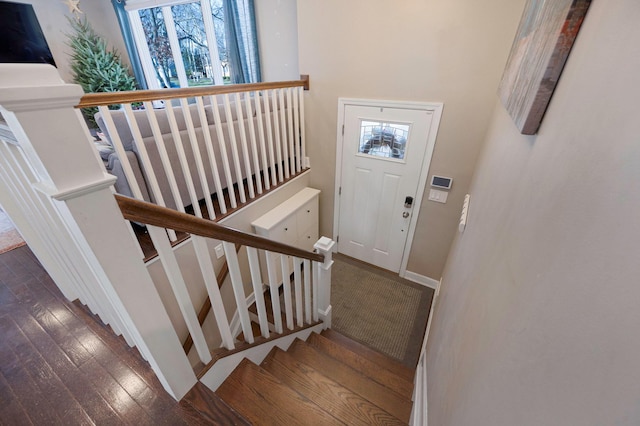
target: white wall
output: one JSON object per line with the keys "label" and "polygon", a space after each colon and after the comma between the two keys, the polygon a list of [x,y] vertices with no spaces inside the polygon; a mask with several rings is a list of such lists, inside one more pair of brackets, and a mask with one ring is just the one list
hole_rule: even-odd
{"label": "white wall", "polygon": [[298,29],[300,72],[310,75],[311,89],[306,98],[306,132],[312,167],[312,186],[321,189],[321,233],[328,235],[332,231],[333,215],[337,113],[338,97],[444,102],[444,110],[430,173],[454,177],[454,183],[446,205],[424,200],[407,270],[439,280],[454,235],[463,201],[490,118],[497,88],[525,0],[490,0],[481,2],[468,0],[405,0],[400,2],[391,0],[332,0],[320,1],[298,0]]}
{"label": "white wall", "polygon": [[255,8],[262,76],[262,81],[282,81],[299,79],[298,60],[298,46],[296,0],[258,0],[254,2]]}
{"label": "white wall", "polygon": [[634,0],[593,1],[537,137],[521,136],[501,105],[497,105],[471,190],[470,216],[466,231],[455,242],[446,267],[439,304],[435,312],[427,354],[429,423],[437,426],[630,425],[640,425],[640,306],[639,267],[640,239],[640,150],[639,77],[640,3]]}
{"label": "white wall", "polygon": [[[70,49],[67,44],[68,40],[67,34],[72,32],[66,17],[71,15],[68,7],[60,0],[11,0],[18,2],[32,4],[61,76],[65,82],[72,83],[72,77],[69,62]],[[81,0],[79,4],[80,9],[83,13],[81,17],[86,17],[96,32],[107,40],[109,47],[115,47],[125,64],[129,64],[127,53],[114,10],[110,0]]]}

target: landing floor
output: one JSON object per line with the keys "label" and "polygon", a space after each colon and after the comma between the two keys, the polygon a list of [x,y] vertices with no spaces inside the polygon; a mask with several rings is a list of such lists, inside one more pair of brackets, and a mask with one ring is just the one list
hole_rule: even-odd
{"label": "landing floor", "polygon": [[186,404],[176,402],[166,393],[148,365],[137,352],[80,306],[67,301],[26,245],[0,255],[0,424],[18,425],[83,424],[179,425],[184,424],[202,424],[198,414]]}

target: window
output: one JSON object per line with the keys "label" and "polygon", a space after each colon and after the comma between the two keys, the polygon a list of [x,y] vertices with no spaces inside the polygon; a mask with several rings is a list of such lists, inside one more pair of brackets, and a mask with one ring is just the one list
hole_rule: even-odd
{"label": "window", "polygon": [[379,157],[399,159],[404,159],[407,139],[409,134],[410,126],[405,124],[362,120],[361,125],[360,140],[358,149],[358,153]]}
{"label": "window", "polygon": [[132,31],[148,87],[152,89],[235,83],[250,83],[260,81],[260,69],[258,59],[255,18],[252,0],[129,0],[126,4]]}

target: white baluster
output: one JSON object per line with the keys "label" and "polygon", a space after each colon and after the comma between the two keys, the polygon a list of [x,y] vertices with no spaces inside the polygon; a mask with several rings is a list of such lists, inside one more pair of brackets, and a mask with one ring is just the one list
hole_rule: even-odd
{"label": "white baluster", "polygon": [[277,90],[272,90],[272,99],[274,127],[275,143],[274,149],[276,154],[278,177],[278,181],[282,183],[284,179],[283,174],[282,141],[281,143],[280,132],[279,117],[277,99]]}
{"label": "white baluster", "polygon": [[197,97],[196,102],[203,133],[206,148],[210,164],[220,210],[222,214],[226,214],[227,210],[222,186],[214,148],[209,129],[209,124],[207,119],[202,97]]}
{"label": "white baluster", "polygon": [[285,306],[285,316],[288,330],[292,330],[294,325],[293,316],[292,302],[291,291],[291,284],[289,264],[289,256],[281,255],[281,262],[283,285],[284,296]]}
{"label": "white baluster", "polygon": [[308,166],[306,163],[306,148],[305,125],[304,94],[304,89],[301,87],[298,88],[299,101],[300,105],[299,104],[300,114],[300,122],[301,142],[300,140],[301,148],[301,159],[303,168],[307,168]]}
{"label": "white baluster", "polygon": [[247,252],[253,287],[261,332],[263,337],[268,338],[269,334],[268,322],[266,309],[263,290],[263,285],[261,277],[257,248],[247,246]]}
{"label": "white baluster", "polygon": [[310,324],[312,321],[312,306],[311,283],[312,272],[311,265],[311,261],[307,259],[303,260],[304,279],[305,317],[307,324]]}
{"label": "white baluster", "polygon": [[212,107],[214,119],[214,123],[218,140],[226,182],[227,184],[227,188],[230,199],[231,208],[237,208],[237,203],[235,193],[233,186],[233,178],[231,173],[228,153],[226,147],[226,143],[223,132],[217,99],[215,95],[211,95],[210,100]]}
{"label": "white baluster", "polygon": [[[235,133],[235,128],[228,94],[224,94],[223,96],[226,120],[232,154],[232,158],[236,174],[236,178],[240,200],[241,204],[246,202],[246,196],[244,188],[242,169],[241,170],[238,148]],[[231,192],[234,188],[229,186],[228,190]]]}
{"label": "white baluster", "polygon": [[276,333],[281,334],[283,333],[283,329],[279,296],[279,283],[277,279],[277,268],[275,262],[275,260],[278,255],[271,252],[266,252],[266,259],[269,283],[272,306],[274,321],[274,326]]}
{"label": "white baluster", "polygon": [[270,189],[269,166],[267,158],[267,151],[265,141],[265,132],[263,122],[264,121],[263,116],[261,105],[262,94],[259,92],[255,92],[254,96],[254,100],[256,109],[256,113],[258,129],[258,134],[260,143],[260,147],[263,169],[262,167],[263,175],[264,179],[265,189]]}
{"label": "white baluster", "polygon": [[278,180],[276,176],[276,172],[274,150],[274,146],[272,124],[273,117],[274,113],[271,111],[270,102],[270,91],[264,91],[263,94],[265,110],[264,117],[265,115],[265,120],[267,137],[269,158],[271,181],[273,186],[277,186]]}
{"label": "white baluster", "polygon": [[293,119],[293,109],[291,92],[292,88],[288,88],[286,91],[287,100],[286,104],[287,110],[287,126],[289,133],[288,137],[289,145],[289,160],[290,170],[291,174],[295,174],[298,171],[296,167],[296,159],[297,157],[294,144],[296,145],[294,138],[294,132],[293,128],[294,124]]}
{"label": "white baluster", "polygon": [[162,133],[159,126],[158,121],[151,102],[144,102],[143,104],[146,112],[147,118],[151,127],[153,137],[165,172],[176,207],[181,212],[185,212],[172,164],[167,152]]}
{"label": "white baluster", "polygon": [[223,242],[223,246],[229,269],[229,273],[237,307],[237,309],[245,341],[252,344],[254,341],[246,298],[243,285],[243,281],[239,265],[237,254],[234,243]]}
{"label": "white baluster", "polygon": [[215,316],[216,322],[222,341],[223,346],[228,349],[234,349],[234,342],[226,312],[213,266],[206,239],[203,237],[192,235],[191,237],[198,262],[205,284],[211,305],[211,310]]}
{"label": "white baluster", "polygon": [[[199,205],[199,201],[191,175],[191,173],[184,148],[184,146],[177,123],[174,109],[170,102],[165,103],[165,109],[176,150],[183,173],[194,212],[197,217],[202,218],[202,213]],[[188,114],[188,111],[183,111],[183,114]]]}
{"label": "white baluster", "polygon": [[294,272],[294,277],[295,299],[296,314],[297,326],[302,327],[304,322],[303,315],[303,305],[301,277],[302,272],[301,269],[302,263],[301,259],[295,257],[293,258]]}
{"label": "white baluster", "polygon": [[112,118],[111,113],[107,106],[99,106],[98,108],[103,118],[116,153],[122,165],[126,177],[134,197],[140,200],[143,200],[143,196],[140,187],[140,185],[136,178],[128,158],[122,142]]}
{"label": "white baluster", "polygon": [[[254,121],[254,116],[251,104],[251,92],[245,92],[244,99],[250,138],[251,143],[250,150],[252,154],[255,174],[257,193],[262,194],[263,190],[258,152],[258,148],[256,140]],[[254,96],[258,96],[257,95],[254,91]]]}
{"label": "white baluster", "polygon": [[302,169],[303,164],[303,160],[301,157],[300,134],[300,121],[299,102],[297,88],[293,88],[293,102],[294,124],[294,140],[296,156],[296,172],[299,173]]}
{"label": "white baluster", "polygon": [[[238,129],[239,129],[242,152],[244,162],[247,181],[247,187],[250,199],[255,198],[254,188],[253,188],[251,164],[249,154],[246,133],[244,116],[243,115],[242,105],[240,93],[235,93],[235,104],[237,117]],[[253,120],[249,115],[246,119]]]}
{"label": "white baluster", "polygon": [[[200,151],[199,143],[197,138],[189,105],[186,98],[180,98],[180,103],[184,116],[186,126],[191,148],[193,153],[196,167],[203,195],[210,219],[216,218],[216,214],[213,206],[211,194],[206,175],[203,160]],[[208,133],[208,129],[200,123],[203,133]]]}
{"label": "white baluster", "polygon": [[279,105],[281,136],[281,141],[283,160],[281,164],[284,172],[285,179],[288,179],[290,176],[289,163],[289,143],[287,135],[287,127],[285,107],[284,98],[284,88],[279,91]]}
{"label": "white baluster", "polygon": [[196,311],[192,303],[183,277],[176,258],[164,229],[149,225],[147,228],[172,288],[180,309],[201,361],[206,364],[212,359],[204,334],[198,320]]}

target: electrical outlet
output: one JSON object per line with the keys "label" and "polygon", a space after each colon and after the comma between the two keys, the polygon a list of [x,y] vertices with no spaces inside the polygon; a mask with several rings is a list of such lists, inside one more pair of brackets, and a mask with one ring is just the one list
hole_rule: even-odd
{"label": "electrical outlet", "polygon": [[224,251],[223,246],[224,245],[220,244],[215,247],[215,251],[217,259],[219,259],[223,257],[224,255]]}

